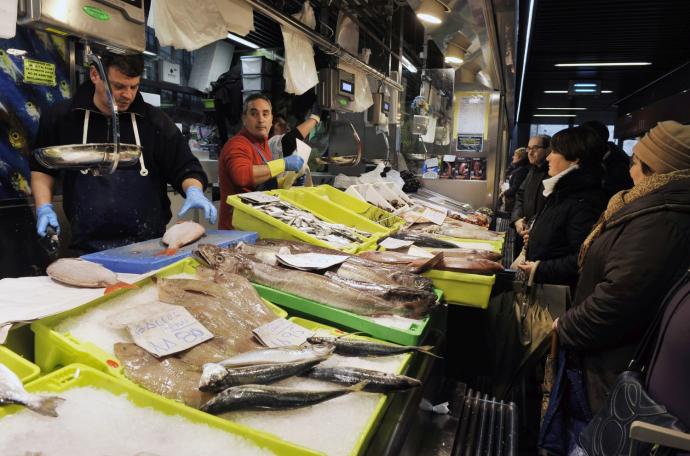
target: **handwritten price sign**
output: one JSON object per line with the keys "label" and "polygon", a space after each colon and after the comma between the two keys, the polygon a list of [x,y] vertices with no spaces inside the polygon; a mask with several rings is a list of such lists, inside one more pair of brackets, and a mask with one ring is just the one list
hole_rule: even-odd
{"label": "handwritten price sign", "polygon": [[166,311],[149,318],[128,325],[128,329],[135,343],[156,357],[160,357],[186,350],[212,338],[213,334],[199,322],[183,307],[177,306],[174,310]]}
{"label": "handwritten price sign", "polygon": [[279,318],[267,324],[261,326],[253,330],[254,335],[263,344],[268,347],[296,346],[303,344],[307,338],[312,336],[313,332],[301,326],[291,322],[283,318]]}

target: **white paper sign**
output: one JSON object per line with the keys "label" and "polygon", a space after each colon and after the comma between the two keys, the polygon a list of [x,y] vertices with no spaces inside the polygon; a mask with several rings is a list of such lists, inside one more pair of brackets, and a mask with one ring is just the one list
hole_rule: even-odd
{"label": "white paper sign", "polygon": [[177,309],[166,311],[127,326],[130,334],[136,344],[156,357],[160,357],[186,350],[212,338],[212,334],[183,307],[176,305]]}
{"label": "white paper sign", "polygon": [[389,250],[393,250],[397,249],[411,246],[413,243],[413,241],[397,239],[395,238],[389,237],[382,241],[379,245]]}
{"label": "white paper sign", "polygon": [[425,165],[426,163],[427,168],[438,167],[439,165],[439,163],[438,158],[434,157],[435,158],[430,158],[425,160]]}
{"label": "white paper sign", "polygon": [[337,255],[310,253],[296,254],[290,254],[278,253],[276,256],[280,262],[290,267],[303,270],[318,270],[327,269],[338,264],[340,264],[347,260],[348,256],[346,255]]}
{"label": "white paper sign", "polygon": [[261,204],[266,203],[277,202],[281,200],[278,197],[261,192],[247,192],[249,193],[238,194],[239,197],[244,200],[248,200],[252,202]]}
{"label": "white paper sign", "polygon": [[445,212],[438,211],[428,208],[426,208],[422,214],[422,218],[423,217],[433,223],[438,225],[442,225],[446,217],[447,211]]}
{"label": "white paper sign", "polygon": [[261,326],[253,330],[255,337],[263,344],[268,347],[294,346],[298,346],[306,342],[307,338],[313,336],[313,332],[301,326],[282,318],[279,318],[271,322]]}
{"label": "white paper sign", "polygon": [[304,163],[302,170],[303,171],[306,166],[311,154],[311,148],[308,144],[298,139],[296,141],[296,150],[292,153],[299,156],[303,159]]}
{"label": "white paper sign", "polygon": [[454,155],[444,155],[443,157],[443,161],[446,162],[455,162],[456,158],[456,156]]}
{"label": "white paper sign", "polygon": [[434,254],[426,250],[413,245],[408,249],[407,255],[408,254],[409,255],[416,256],[422,258],[433,258]]}

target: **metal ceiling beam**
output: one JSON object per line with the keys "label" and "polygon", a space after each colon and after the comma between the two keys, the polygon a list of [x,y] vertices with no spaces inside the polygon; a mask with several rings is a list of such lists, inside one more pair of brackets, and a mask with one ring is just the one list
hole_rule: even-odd
{"label": "metal ceiling beam", "polygon": [[260,0],[246,0],[248,4],[261,13],[274,20],[281,25],[287,26],[293,30],[304,35],[327,53],[340,57],[346,63],[352,65],[363,71],[374,78],[395,89],[401,91],[404,89],[402,85],[383,74],[365,63],[357,57],[351,54],[339,46],[333,43],[290,16],[286,15]]}

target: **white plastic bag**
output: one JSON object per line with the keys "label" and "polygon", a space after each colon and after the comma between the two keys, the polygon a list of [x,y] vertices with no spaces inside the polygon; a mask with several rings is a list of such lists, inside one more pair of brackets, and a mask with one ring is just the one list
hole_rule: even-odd
{"label": "white plastic bag", "polygon": [[358,25],[340,11],[336,27],[336,35],[335,33],[336,42],[339,46],[356,56],[358,55],[359,35],[359,29]]}
{"label": "white plastic bag", "polygon": [[[313,44],[308,38],[281,25],[282,32],[285,50],[285,61],[283,75],[286,83],[285,92],[300,95],[318,84],[318,75],[316,69],[314,58]],[[300,13],[293,16],[297,20],[312,29],[316,26],[316,22],[313,10],[309,2],[305,2]]]}

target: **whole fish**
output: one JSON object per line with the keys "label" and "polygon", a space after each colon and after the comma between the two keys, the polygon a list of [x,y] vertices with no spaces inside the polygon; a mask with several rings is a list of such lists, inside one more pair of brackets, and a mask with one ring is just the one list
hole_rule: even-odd
{"label": "whole fish", "polygon": [[335,347],[330,345],[310,345],[306,347],[291,346],[261,349],[239,354],[231,358],[216,363],[226,368],[268,364],[305,361],[330,355],[334,350]]}
{"label": "whole fish", "polygon": [[363,391],[366,381],[351,387],[317,391],[313,390],[304,390],[296,388],[268,385],[245,385],[228,388],[217,395],[201,407],[201,410],[213,414],[217,414],[230,411],[246,409],[264,410],[277,409],[292,409],[317,404],[352,392]]}
{"label": "whole fish", "polygon": [[494,241],[503,239],[502,235],[496,232],[484,229],[472,229],[456,227],[437,227],[432,233],[445,236],[466,239],[472,239]]}
{"label": "whole fish", "polygon": [[326,357],[321,357],[304,361],[288,363],[269,364],[231,368],[227,369],[217,364],[208,363],[204,366],[198,389],[205,392],[219,392],[229,387],[237,386],[247,384],[266,384],[303,373],[328,358]]}
{"label": "whole fish", "polygon": [[[372,261],[390,264],[416,264],[416,262],[425,260],[416,256],[394,251],[366,251],[358,254],[358,256]],[[444,259],[473,257],[478,258],[482,258],[493,261],[497,261],[501,259],[502,255],[496,252],[486,250],[474,249],[455,248],[442,251]]]}
{"label": "whole fish", "polygon": [[443,248],[457,248],[457,245],[450,242],[427,235],[407,232],[399,232],[391,236],[391,237],[402,240],[413,241],[415,245],[420,247]]}
{"label": "whole fish", "polygon": [[167,229],[162,238],[163,244],[167,245],[167,249],[160,252],[156,255],[173,255],[182,247],[198,240],[205,234],[205,228],[201,225],[195,222],[189,221],[185,221],[176,224]]}
{"label": "whole fish", "polygon": [[420,386],[421,382],[417,379],[406,376],[353,367],[334,367],[316,366],[307,372],[305,376],[315,379],[344,384],[353,385],[365,381],[367,382],[364,391],[369,392],[386,393],[394,391],[402,391]]}
{"label": "whole fish", "polygon": [[240,274],[253,282],[318,302],[330,306],[362,315],[385,315],[394,314],[414,318],[418,318],[424,315],[429,309],[406,305],[402,305],[342,284],[320,275],[296,270],[290,270],[267,265],[249,257],[229,250],[221,249],[214,245],[202,244],[198,250],[200,256],[211,265],[216,268]]}
{"label": "whole fish", "polygon": [[134,285],[128,284],[119,280],[116,274],[100,264],[76,258],[61,258],[50,264],[45,272],[55,281],[65,284],[78,287],[91,288],[106,288],[105,293],[109,293],[118,289],[125,288],[138,288]]}
{"label": "whole fish", "polygon": [[20,379],[10,370],[4,364],[0,363],[0,405],[18,404],[26,407],[35,412],[45,416],[58,417],[57,406],[62,403],[65,399],[55,396],[48,396],[33,394],[26,391]]}
{"label": "whole fish", "polygon": [[485,275],[492,275],[503,271],[504,267],[499,263],[487,259],[468,256],[464,258],[444,258],[437,268],[437,269],[454,272],[458,272]]}
{"label": "whole fish", "polygon": [[331,344],[335,346],[335,353],[340,355],[349,356],[389,356],[416,351],[416,352],[437,356],[430,351],[435,347],[431,346],[405,346],[342,337],[312,336],[306,340],[312,344]]}

